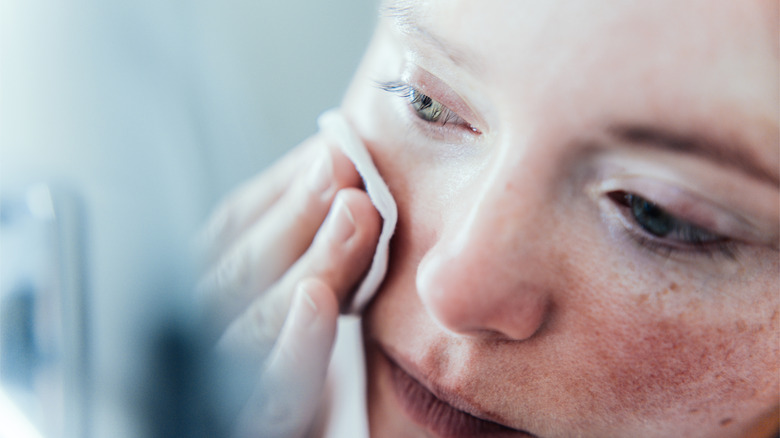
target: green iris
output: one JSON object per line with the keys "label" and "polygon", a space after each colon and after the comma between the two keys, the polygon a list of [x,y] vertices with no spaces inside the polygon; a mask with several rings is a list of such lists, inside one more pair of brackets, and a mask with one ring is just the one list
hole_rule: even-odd
{"label": "green iris", "polygon": [[430,122],[434,122],[438,121],[444,111],[444,106],[439,102],[424,94],[420,93],[416,90],[412,90],[411,95],[411,105],[420,117],[424,120]]}

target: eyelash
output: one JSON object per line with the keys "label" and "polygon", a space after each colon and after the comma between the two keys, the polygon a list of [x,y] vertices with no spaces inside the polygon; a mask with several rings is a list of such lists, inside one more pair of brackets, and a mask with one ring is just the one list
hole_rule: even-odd
{"label": "eyelash", "polygon": [[[737,242],[677,217],[668,212],[658,205],[638,195],[622,191],[615,191],[607,194],[609,198],[620,207],[621,214],[632,226],[626,226],[625,231],[640,247],[653,253],[666,257],[679,253],[709,256],[721,255],[734,261],[738,256],[738,247]],[[471,132],[479,134],[481,132],[440,102],[421,92],[415,87],[404,81],[389,81],[387,82],[376,82],[379,88],[403,98],[416,117],[424,123],[443,127],[449,124],[459,126]],[[637,204],[661,216],[670,228],[663,236],[648,229],[648,224],[643,224],[637,216]],[[441,109],[431,118],[421,114],[421,110],[428,109],[437,104]]]}
{"label": "eyelash", "polygon": [[[668,257],[678,252],[709,256],[722,255],[734,261],[737,257],[737,242],[691,223],[675,216],[656,204],[638,195],[622,191],[616,191],[606,194],[621,210],[621,214],[634,226],[626,228],[626,233],[643,248],[660,255]],[[666,226],[665,232],[651,229],[653,220],[658,225]],[[642,212],[651,217],[643,223],[639,217]]]}
{"label": "eyelash", "polygon": [[[411,111],[423,122],[433,125],[439,125],[443,127],[449,124],[462,127],[474,133],[479,133],[479,130],[469,123],[446,106],[440,102],[421,92],[416,88],[408,83],[403,81],[377,82],[380,89],[397,95],[403,98],[407,103]],[[434,109],[434,115],[427,117],[421,112],[431,108],[436,108],[437,105],[439,108],[437,113]]]}

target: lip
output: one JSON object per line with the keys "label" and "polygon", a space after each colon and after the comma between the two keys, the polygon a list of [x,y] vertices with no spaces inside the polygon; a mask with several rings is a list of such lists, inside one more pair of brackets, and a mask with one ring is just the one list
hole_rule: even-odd
{"label": "lip", "polygon": [[482,412],[455,394],[444,389],[425,379],[413,365],[399,356],[393,356],[386,350],[380,347],[378,349],[384,357],[390,369],[390,381],[400,405],[406,414],[415,422],[441,438],[448,438],[476,436],[490,438],[538,438],[528,432],[511,428],[490,419],[489,414]]}

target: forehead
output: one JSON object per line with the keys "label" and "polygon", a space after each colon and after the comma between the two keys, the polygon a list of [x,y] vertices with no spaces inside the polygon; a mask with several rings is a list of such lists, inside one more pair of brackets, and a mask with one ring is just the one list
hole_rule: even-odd
{"label": "forehead", "polygon": [[635,61],[641,58],[650,61],[680,61],[682,57],[689,59],[691,64],[716,61],[726,55],[743,54],[742,61],[757,61],[756,56],[774,55],[772,61],[777,62],[778,2],[754,0],[655,0],[651,2],[631,0],[592,0],[585,2],[577,0],[483,0],[478,2],[463,0],[400,1],[390,3],[405,12],[400,14],[439,33],[446,34],[447,39],[465,47],[476,46],[488,62],[491,55],[499,55],[502,61],[536,61],[560,59],[564,53],[569,58],[578,53],[583,59],[600,53],[605,61],[611,56],[629,56]]}
{"label": "forehead", "polygon": [[395,2],[407,24],[418,25],[444,41],[464,64],[476,67],[469,70],[472,79],[500,91],[494,95],[494,103],[517,107],[521,101],[538,112],[548,104],[598,102],[604,112],[658,113],[659,118],[682,103],[692,111],[729,112],[715,117],[749,121],[765,136],[776,137],[778,109],[777,4],[772,1],[695,0],[658,0],[650,1],[608,0],[583,1],[539,0],[535,1],[503,0],[433,0],[422,2]]}

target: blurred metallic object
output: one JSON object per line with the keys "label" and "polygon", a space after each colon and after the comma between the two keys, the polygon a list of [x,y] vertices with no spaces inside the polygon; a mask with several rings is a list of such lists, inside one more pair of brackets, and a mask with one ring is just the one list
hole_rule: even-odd
{"label": "blurred metallic object", "polygon": [[[0,197],[0,390],[5,400],[14,404],[0,408],[9,410],[15,407],[30,423],[16,428],[34,426],[43,436],[62,437],[89,437],[87,323],[87,291],[83,210],[77,196],[64,190],[56,190],[46,184],[36,184],[19,193],[3,193]],[[0,430],[0,434],[24,433],[20,430]],[[10,413],[0,412],[0,417],[6,418]]]}

